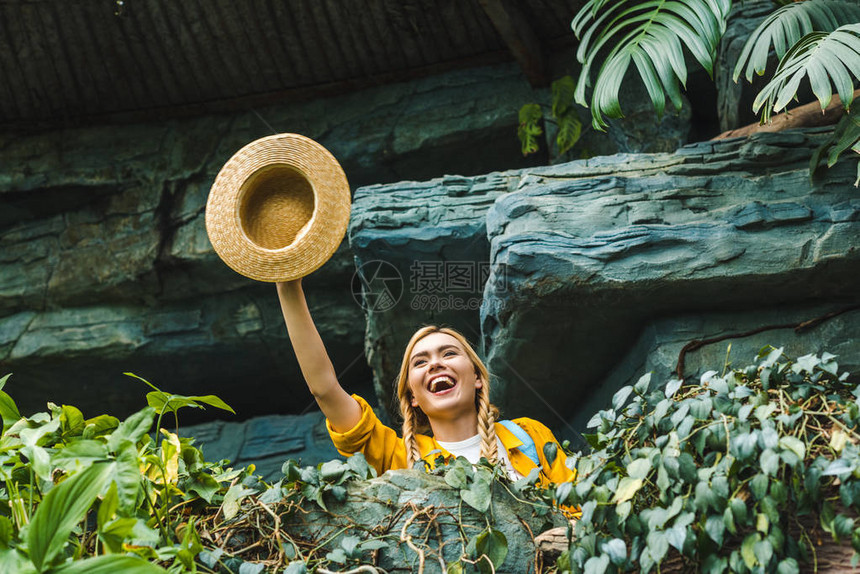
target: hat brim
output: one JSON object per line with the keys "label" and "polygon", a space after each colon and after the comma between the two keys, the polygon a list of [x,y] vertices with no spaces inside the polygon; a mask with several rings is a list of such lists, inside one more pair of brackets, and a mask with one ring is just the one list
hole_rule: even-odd
{"label": "hat brim", "polygon": [[[259,139],[245,146],[226,162],[215,179],[207,201],[205,219],[208,236],[217,254],[227,265],[242,275],[259,281],[274,282],[294,280],[309,274],[323,265],[334,253],[342,241],[348,225],[350,210],[350,190],[344,171],[331,153],[321,145],[307,137],[296,134],[280,134]],[[243,228],[239,208],[245,183],[256,174],[274,166],[284,166],[296,171],[308,181],[313,191],[314,204],[312,217],[293,242],[279,249],[269,249],[261,246],[250,239]]]}

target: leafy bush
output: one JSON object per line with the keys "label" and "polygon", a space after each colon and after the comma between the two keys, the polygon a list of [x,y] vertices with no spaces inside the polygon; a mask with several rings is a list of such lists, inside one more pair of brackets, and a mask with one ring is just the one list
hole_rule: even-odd
{"label": "leafy bush", "polygon": [[559,559],[558,571],[587,572],[650,571],[671,559],[703,572],[797,572],[815,567],[820,529],[835,541],[850,543],[860,551],[860,529],[854,519],[860,509],[860,388],[844,374],[839,375],[835,356],[827,353],[788,360],[779,349],[765,348],[756,365],[722,374],[710,370],[697,385],[671,380],[663,388],[651,391],[649,375],[616,393],[610,409],[599,412],[588,424],[597,431],[587,437],[594,451],[575,460],[580,479],[567,500],[583,507],[570,550]]}
{"label": "leafy bush", "polygon": [[[204,460],[192,440],[160,428],[162,416],[170,411],[175,417],[181,407],[202,408],[203,404],[233,411],[215,396],[187,397],[165,393],[147,382],[154,390],[147,395],[148,406],[121,422],[108,414],[86,419],[75,406],[49,404],[49,411],[22,418],[13,399],[2,390],[9,377],[0,378],[0,412],[4,424],[0,450],[0,572],[47,572],[55,574],[126,572],[143,574],[196,569],[194,561],[202,547],[194,513],[227,505],[236,489],[247,483],[255,483],[253,468],[234,470]],[[159,439],[148,434],[157,415]]]}

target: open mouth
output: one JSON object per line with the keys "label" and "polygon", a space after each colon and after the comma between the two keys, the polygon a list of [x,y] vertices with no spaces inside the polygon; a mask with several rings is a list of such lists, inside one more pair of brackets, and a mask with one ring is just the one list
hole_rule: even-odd
{"label": "open mouth", "polygon": [[446,375],[441,375],[430,380],[427,386],[429,392],[434,393],[434,394],[449,390],[456,385],[456,381]]}

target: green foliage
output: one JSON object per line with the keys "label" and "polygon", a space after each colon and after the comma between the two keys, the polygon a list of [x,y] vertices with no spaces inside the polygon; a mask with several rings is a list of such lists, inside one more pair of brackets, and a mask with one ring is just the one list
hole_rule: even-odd
{"label": "green foliage", "polygon": [[[860,117],[855,113],[846,113],[837,125],[833,133],[813,154],[810,161],[810,173],[814,174],[818,168],[823,155],[827,154],[826,164],[828,168],[834,166],[842,153],[850,148],[854,152],[860,154]],[[857,177],[854,184],[856,188],[860,183],[860,162],[857,164]]]}
{"label": "green foliage", "polygon": [[[592,122],[595,129],[604,130],[608,125],[604,116],[611,118],[623,117],[619,99],[619,91],[631,62],[636,68],[659,115],[663,113],[667,96],[677,109],[681,107],[680,86],[686,86],[687,72],[682,45],[686,47],[712,78],[717,46],[724,30],[731,5],[731,0],[642,1],[638,0],[589,0],[574,18],[571,27],[580,41],[576,57],[583,66],[575,90],[576,102],[589,108],[586,92],[593,85],[591,100]],[[599,62],[600,68],[592,84],[592,70]]]}
{"label": "green foliage", "polygon": [[[559,126],[556,137],[557,155],[562,155],[571,149],[580,139],[582,130],[582,124],[577,114],[574,104],[575,82],[570,76],[565,76],[553,82],[551,86],[552,99],[550,120]],[[543,130],[539,124],[544,118],[543,111],[539,104],[531,103],[525,105],[520,109],[518,134],[524,156],[537,152],[539,148],[537,137],[543,134]]]}
{"label": "green foliage", "polygon": [[832,96],[831,82],[834,84],[845,108],[849,107],[853,98],[854,80],[860,78],[860,24],[846,24],[831,32],[811,32],[805,35],[792,46],[781,59],[773,78],[756,97],[753,106],[755,113],[762,109],[762,122],[768,122],[772,111],[778,112],[785,108],[795,97],[802,80],[808,77],[812,90],[823,109],[830,103]]}
{"label": "green foliage", "polygon": [[[576,58],[582,65],[575,92],[576,102],[591,109],[593,127],[603,130],[607,127],[607,119],[624,117],[619,101],[619,93],[632,61],[659,116],[663,114],[666,97],[679,109],[681,105],[680,88],[686,84],[687,67],[682,46],[686,47],[698,63],[713,77],[716,50],[726,26],[732,0],[589,0],[574,18],[571,25],[580,42]],[[834,85],[845,109],[849,110],[860,69],[860,5],[855,0],[778,0],[780,7],[761,23],[745,43],[733,74],[735,81],[742,75],[749,81],[765,73],[771,49],[780,61],[773,77],[755,98],[752,111],[761,114],[761,123],[767,123],[773,113],[783,110],[796,96],[803,80],[807,79],[822,108],[831,101]],[[849,141],[840,140],[846,149],[860,147],[860,137]],[[814,171],[823,150],[818,150],[813,166]],[[841,134],[846,137],[850,130],[843,127]],[[593,85],[589,101],[586,94]]]}
{"label": "green foliage", "polygon": [[782,59],[791,46],[795,45],[804,36],[814,31],[830,32],[845,24],[850,24],[860,21],[860,5],[854,0],[808,0],[801,2],[791,2],[773,12],[755,30],[744,45],[733,73],[733,78],[736,82],[742,73],[748,82],[753,81],[753,72],[760,76],[765,73],[771,48],[775,52],[777,59]]}
{"label": "green foliage", "polygon": [[[88,419],[74,406],[49,404],[49,411],[22,418],[11,396],[0,390],[0,409],[4,419],[0,456],[0,571],[61,574],[115,572],[149,574],[168,571],[197,571],[195,560],[202,547],[193,516],[190,521],[181,509],[203,512],[208,508],[218,511],[232,483],[248,480],[253,469],[234,471],[205,461],[191,439],[182,438],[163,429],[158,429],[165,439],[158,446],[149,434],[156,416],[202,403],[232,410],[217,397],[185,397],[169,394],[164,402],[156,402],[160,412],[149,406],[121,421],[107,414]],[[8,375],[0,380],[0,388],[8,381]]]}
{"label": "green foliage", "polygon": [[780,349],[764,348],[757,365],[719,375],[715,370],[704,374],[697,385],[671,381],[661,389],[649,390],[648,382],[619,390],[610,409],[599,412],[588,424],[596,433],[587,437],[595,450],[575,461],[580,478],[564,502],[581,505],[583,514],[577,525],[574,542],[560,563],[559,571],[592,572],[653,571],[673,554],[704,572],[799,572],[801,564],[810,564],[815,551],[810,532],[819,527],[836,540],[850,541],[860,550],[860,530],[851,518],[860,508],[860,399],[860,389],[843,374],[839,375],[836,357],[827,353],[787,360]]}

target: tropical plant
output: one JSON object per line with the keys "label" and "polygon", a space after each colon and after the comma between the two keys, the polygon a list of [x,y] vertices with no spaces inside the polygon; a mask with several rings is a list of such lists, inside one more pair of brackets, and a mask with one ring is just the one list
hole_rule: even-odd
{"label": "tropical plant", "polygon": [[2,390],[10,375],[0,378],[0,412],[3,422],[0,450],[0,572],[27,572],[59,574],[125,572],[145,574],[169,571],[196,570],[195,558],[202,548],[194,517],[189,519],[189,510],[215,505],[219,509],[241,482],[254,481],[253,468],[239,470],[225,469],[221,463],[207,463],[191,440],[157,427],[160,444],[149,433],[155,419],[185,406],[200,407],[204,404],[232,411],[222,400],[214,396],[188,397],[168,394],[156,388],[146,396],[150,405],[123,420],[104,414],[87,420],[76,406],[49,404],[49,411],[22,418],[12,397]]}
{"label": "tropical plant", "polygon": [[[575,94],[576,102],[589,108],[586,91],[592,84],[591,71],[599,61],[600,68],[595,77],[591,99],[592,123],[597,130],[608,127],[604,116],[618,118],[623,116],[619,100],[619,90],[632,61],[636,68],[658,113],[662,115],[667,95],[676,108],[681,109],[680,86],[686,86],[687,72],[682,45],[686,47],[712,78],[717,48],[725,27],[731,4],[731,0],[648,0],[589,0],[575,17],[570,25],[580,41],[576,56],[582,66]],[[603,57],[604,47],[610,51]]]}
{"label": "tropical plant", "polygon": [[[582,66],[575,88],[575,102],[591,109],[594,129],[606,130],[608,119],[624,117],[618,95],[632,63],[645,86],[656,111],[662,115],[667,99],[677,108],[681,107],[681,88],[685,87],[688,73],[684,47],[713,79],[717,49],[732,5],[731,0],[589,0],[573,19],[571,26],[580,41],[576,57]],[[854,0],[773,0],[779,8],[763,21],[747,40],[733,74],[736,82],[742,74],[751,83],[754,74],[765,75],[772,50],[779,61],[774,74],[755,99],[753,111],[761,114],[762,123],[768,122],[772,114],[784,110],[797,96],[805,78],[823,109],[830,103],[834,86],[846,111],[850,106],[860,70],[860,5]],[[856,138],[846,147],[858,151],[860,140]],[[849,125],[839,129],[843,135],[854,132]],[[847,113],[841,121],[845,124],[852,122]],[[858,163],[858,184],[860,180],[860,167]]]}
{"label": "tropical plant", "polygon": [[[574,106],[574,97],[575,83],[571,76],[565,76],[554,81],[551,86],[552,100],[549,120],[557,124],[556,144],[557,148],[556,153],[561,156],[573,147],[581,139],[582,125]],[[542,107],[534,102],[523,106],[519,112],[519,119],[518,136],[520,140],[524,156],[537,152],[539,148],[537,137],[544,133],[539,123],[544,119],[544,113]]]}
{"label": "tropical plant", "polygon": [[823,535],[860,551],[860,524],[855,523],[860,501],[860,387],[844,373],[839,374],[835,355],[826,353],[787,359],[781,349],[765,348],[760,352],[757,365],[722,372],[708,371],[694,384],[672,379],[661,388],[652,389],[649,375],[615,393],[611,408],[598,413],[588,424],[596,433],[587,437],[594,451],[576,458],[579,479],[567,501],[583,507],[571,549],[558,561],[559,572],[679,571],[693,566],[700,572],[776,572],[783,574],[814,570]]}

